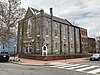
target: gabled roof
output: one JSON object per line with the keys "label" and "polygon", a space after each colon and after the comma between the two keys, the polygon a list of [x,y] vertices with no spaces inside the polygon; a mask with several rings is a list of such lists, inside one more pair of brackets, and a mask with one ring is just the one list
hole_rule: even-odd
{"label": "gabled roof", "polygon": [[[28,7],[28,9],[26,13],[25,18],[29,17],[34,15],[34,13],[40,13],[40,11],[31,7]],[[73,26],[67,19],[63,19],[55,16],[53,16],[53,20],[59,22]],[[44,16],[50,18],[51,18],[51,15],[46,13],[44,13]]]}
{"label": "gabled roof", "polygon": [[[25,18],[28,16],[28,17],[34,15],[34,13],[39,13],[40,11],[31,7],[28,7],[28,9],[26,13]],[[53,20],[56,21],[70,25],[72,25],[67,19],[63,19],[55,16],[53,16]],[[44,16],[51,18],[51,15],[46,13],[45,12]]]}
{"label": "gabled roof", "polygon": [[[54,16],[53,16],[53,20],[64,24],[71,25],[73,25],[66,19],[61,18]],[[51,15],[46,13],[45,12],[45,16],[49,18],[51,18]]]}
{"label": "gabled roof", "polygon": [[[66,19],[61,18],[54,16],[53,15],[53,20],[58,22],[72,26],[79,28],[78,26],[75,26],[72,24]],[[34,14],[34,13],[38,14],[36,13],[40,13],[40,10],[35,9],[31,7],[28,7],[28,9],[26,13],[25,18],[31,16],[35,15]],[[45,13],[44,11],[44,16],[50,18],[51,18],[51,14]]]}
{"label": "gabled roof", "polygon": [[31,16],[35,14],[33,13],[37,13],[40,12],[40,11],[31,7],[28,7],[25,17],[26,18]]}
{"label": "gabled roof", "polygon": [[32,11],[32,13],[36,12],[36,13],[40,12],[40,11],[31,7],[28,8]]}

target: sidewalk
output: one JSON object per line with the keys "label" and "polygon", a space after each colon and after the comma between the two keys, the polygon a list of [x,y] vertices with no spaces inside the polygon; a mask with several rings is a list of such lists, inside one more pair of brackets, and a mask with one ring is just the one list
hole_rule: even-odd
{"label": "sidewalk", "polygon": [[64,60],[66,59],[62,60],[57,60],[47,61],[35,60],[29,59],[19,58],[20,60],[20,62],[14,62],[14,63],[22,65],[31,65],[29,66],[34,65],[40,65],[38,66],[43,65],[50,65],[52,63],[74,63],[79,62],[86,61],[86,58],[80,58],[72,59],[68,59]]}

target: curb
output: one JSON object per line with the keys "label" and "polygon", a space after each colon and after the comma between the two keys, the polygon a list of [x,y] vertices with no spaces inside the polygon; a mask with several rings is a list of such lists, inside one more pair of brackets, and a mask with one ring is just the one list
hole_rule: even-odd
{"label": "curb", "polygon": [[9,62],[11,63],[20,65],[29,66],[54,66],[49,64],[48,63],[40,64],[27,64],[16,62]]}
{"label": "curb", "polygon": [[[10,61],[10,63],[21,65],[28,66],[55,66],[49,63],[37,64],[29,64],[19,61]],[[78,62],[69,62],[69,64],[76,63]],[[82,59],[85,60],[86,62],[86,59]],[[78,61],[81,62],[83,61]],[[68,64],[68,63],[67,62],[67,64]]]}

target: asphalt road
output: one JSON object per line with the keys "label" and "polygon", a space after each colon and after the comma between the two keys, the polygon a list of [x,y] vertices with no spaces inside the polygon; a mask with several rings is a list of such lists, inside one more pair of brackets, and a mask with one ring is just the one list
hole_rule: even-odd
{"label": "asphalt road", "polygon": [[[83,72],[75,71],[75,69],[69,70],[70,69],[60,68],[48,66],[28,66],[15,64],[9,63],[0,63],[0,75],[100,75],[98,74],[94,74]],[[76,65],[74,64],[79,64],[93,66],[93,65],[96,66],[100,66],[100,61],[86,61],[85,62],[75,63],[72,64]]]}
{"label": "asphalt road", "polygon": [[100,66],[100,61],[93,61],[85,60],[87,61],[79,62],[79,63],[83,64],[92,65],[96,65]]}

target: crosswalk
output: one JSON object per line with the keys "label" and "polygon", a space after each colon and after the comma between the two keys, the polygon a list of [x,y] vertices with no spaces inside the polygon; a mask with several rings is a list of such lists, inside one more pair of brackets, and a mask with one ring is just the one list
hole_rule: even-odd
{"label": "crosswalk", "polygon": [[73,64],[59,63],[51,63],[52,66],[49,67],[62,69],[73,70],[74,71],[87,73],[92,74],[100,74],[100,66],[95,65],[91,65],[79,64]]}

